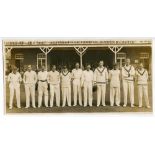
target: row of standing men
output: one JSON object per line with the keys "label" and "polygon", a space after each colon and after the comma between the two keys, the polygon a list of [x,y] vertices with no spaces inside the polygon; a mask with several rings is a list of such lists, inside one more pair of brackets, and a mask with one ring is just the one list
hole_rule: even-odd
{"label": "row of standing men", "polygon": [[[91,69],[91,65],[87,63],[86,70],[82,71],[79,66],[79,62],[75,64],[75,69],[70,73],[65,65],[63,68],[63,70],[60,74],[56,69],[55,65],[52,66],[52,70],[49,72],[46,71],[44,66],[42,66],[41,71],[36,74],[36,72],[32,70],[31,65],[28,66],[27,70],[24,75],[22,80],[20,73],[18,72],[16,67],[13,67],[13,71],[8,75],[8,79],[10,91],[9,109],[13,109],[13,102],[14,92],[16,93],[17,107],[21,109],[20,98],[20,82],[24,82],[25,87],[26,103],[26,108],[30,108],[30,97],[32,101],[32,107],[36,109],[35,96],[35,86],[38,81],[38,108],[42,107],[42,99],[44,95],[44,103],[47,108],[48,106],[48,83],[50,86],[50,107],[54,107],[53,106],[55,96],[56,102],[56,106],[60,107],[60,87],[62,92],[62,107],[66,106],[66,102],[71,107],[71,81],[73,85],[73,97],[74,102],[73,106],[76,106],[78,101],[80,106],[86,107],[87,105],[92,106],[93,98],[93,87],[97,87],[97,106],[99,106],[102,102],[102,106],[106,106],[105,102],[106,86],[110,80],[110,106],[114,106],[114,102],[118,106],[120,106],[120,82],[122,78],[123,87],[124,103],[123,107],[127,107],[127,103],[128,93],[130,99],[131,107],[134,107],[134,83],[136,78],[138,86],[138,91],[139,107],[142,107],[142,101],[143,95],[147,108],[150,108],[148,96],[148,72],[144,68],[142,63],[140,63],[138,69],[134,70],[136,69],[130,64],[130,59],[126,59],[126,63],[124,67],[123,65],[121,72],[118,68],[117,64],[114,64],[113,69],[108,72],[106,67],[104,67],[104,61],[100,61],[98,66],[93,73]],[[82,104],[82,89],[84,96],[84,104]]]}

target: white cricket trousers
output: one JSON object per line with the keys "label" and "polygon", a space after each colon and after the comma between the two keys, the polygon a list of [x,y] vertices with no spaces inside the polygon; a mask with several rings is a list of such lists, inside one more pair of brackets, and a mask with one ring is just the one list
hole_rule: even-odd
{"label": "white cricket trousers", "polygon": [[60,104],[60,85],[59,84],[55,84],[54,86],[54,84],[50,84],[50,107],[53,107],[54,95],[56,98],[56,106],[58,106],[59,108]]}
{"label": "white cricket trousers", "polygon": [[89,104],[89,106],[92,106],[93,95],[91,94],[93,94],[92,91],[92,82],[84,82],[84,106],[87,106],[87,100]]}
{"label": "white cricket trousers", "polygon": [[48,106],[48,86],[47,82],[43,82],[39,81],[38,84],[38,107],[41,107],[42,105],[42,100],[44,94],[44,103],[47,108]]}
{"label": "white cricket trousers", "polygon": [[77,104],[77,100],[79,100],[79,105],[82,106],[82,100],[81,89],[81,85],[80,80],[76,81],[73,81],[73,88],[74,102],[74,106],[78,105]]}
{"label": "white cricket trousers", "polygon": [[128,91],[129,91],[129,95],[131,106],[134,106],[134,82],[133,81],[123,80],[123,84],[124,98],[124,106],[128,105],[127,104]]}
{"label": "white cricket trousers", "polygon": [[63,103],[62,106],[64,107],[66,104],[66,102],[67,100],[68,106],[71,106],[71,86],[69,86],[63,87],[62,85],[62,99]]}
{"label": "white cricket trousers", "polygon": [[148,85],[146,84],[147,85],[141,84],[139,84],[138,87],[138,95],[139,103],[139,107],[142,107],[142,99],[144,94],[144,99],[147,107],[149,107],[149,103],[148,94]]}
{"label": "white cricket trousers", "polygon": [[16,96],[17,106],[19,109],[21,105],[20,104],[20,84],[16,83],[18,84],[11,84],[10,82],[9,86],[10,90],[10,98],[9,107],[12,108],[13,107],[13,103],[14,93],[15,91]]}
{"label": "white cricket trousers", "polygon": [[27,108],[30,107],[30,95],[32,100],[32,105],[35,109],[36,105],[35,107],[35,84],[25,84],[25,88],[26,98],[26,106]]}
{"label": "white cricket trousers", "polygon": [[114,101],[118,107],[120,104],[120,86],[116,87],[112,87],[114,86],[110,85],[110,105],[113,106],[114,105]]}
{"label": "white cricket trousers", "polygon": [[106,84],[97,84],[97,106],[99,106],[101,102],[102,99],[102,105],[105,106],[105,98],[106,88]]}

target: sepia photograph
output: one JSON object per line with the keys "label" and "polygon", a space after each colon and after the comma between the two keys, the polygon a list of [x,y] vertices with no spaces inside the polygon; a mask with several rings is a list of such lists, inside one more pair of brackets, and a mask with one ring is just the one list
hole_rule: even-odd
{"label": "sepia photograph", "polygon": [[9,114],[12,113],[89,113],[124,112],[153,112],[152,95],[152,40],[140,39],[95,39],[85,40],[75,39],[49,40],[42,39],[34,40],[30,39],[30,40],[25,39],[19,40],[14,39],[10,40],[3,40],[4,83],[5,97],[5,113]]}
{"label": "sepia photograph", "polygon": [[155,98],[155,84],[154,80],[155,58],[155,6],[153,0],[135,1],[137,0],[45,0],[41,0],[37,1],[33,0],[0,0],[0,66],[0,84],[1,88],[0,103],[0,154],[3,155],[155,155],[155,108],[154,104]]}

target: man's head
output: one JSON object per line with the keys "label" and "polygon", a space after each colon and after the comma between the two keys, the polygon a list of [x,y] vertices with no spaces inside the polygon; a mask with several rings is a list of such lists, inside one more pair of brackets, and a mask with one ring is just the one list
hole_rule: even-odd
{"label": "man's head", "polygon": [[79,69],[80,66],[78,62],[75,64],[75,68],[78,69]]}
{"label": "man's head", "polygon": [[99,67],[103,67],[104,63],[103,59],[102,61],[101,59],[99,62]]}
{"label": "man's head", "polygon": [[66,65],[64,65],[63,68],[63,69],[66,73],[68,70]]}
{"label": "man's head", "polygon": [[28,65],[27,71],[28,69],[29,73],[32,69],[31,65]]}
{"label": "man's head", "polygon": [[52,71],[54,72],[56,69],[56,65],[52,65]]}
{"label": "man's head", "polygon": [[113,67],[114,70],[118,69],[118,67],[117,63],[115,63],[114,62]]}
{"label": "man's head", "polygon": [[140,62],[139,67],[139,69],[142,69],[144,67],[142,62],[141,64]]}
{"label": "man's head", "polygon": [[12,67],[12,71],[15,75],[17,71],[17,67],[15,66]]}
{"label": "man's head", "polygon": [[126,60],[126,65],[129,66],[131,61],[130,60],[128,57]]}
{"label": "man's head", "polygon": [[42,72],[46,71],[45,70],[45,66],[42,66],[41,69]]}
{"label": "man's head", "polygon": [[91,68],[91,65],[89,64],[86,65],[86,69],[88,72]]}

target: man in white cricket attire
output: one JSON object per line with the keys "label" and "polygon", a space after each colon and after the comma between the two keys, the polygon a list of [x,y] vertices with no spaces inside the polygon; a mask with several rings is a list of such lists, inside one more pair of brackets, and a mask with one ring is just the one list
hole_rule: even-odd
{"label": "man in white cricket attire", "polygon": [[93,95],[92,91],[93,85],[93,71],[89,69],[91,69],[91,65],[89,64],[87,64],[86,68],[87,69],[83,71],[81,83],[82,87],[84,87],[84,107],[88,106],[87,105],[87,99],[89,102],[88,101],[90,107],[91,106],[92,106]]}
{"label": "man in white cricket attire", "polygon": [[48,74],[48,76],[47,80],[50,85],[50,107],[53,107],[54,96],[56,96],[56,106],[59,107],[60,107],[60,74],[57,70],[56,72],[56,66],[54,65],[53,64],[52,69]]}
{"label": "man in white cricket attire", "polygon": [[16,95],[17,107],[17,108],[21,108],[20,101],[20,83],[22,80],[21,76],[19,72],[17,72],[17,68],[15,67],[13,67],[12,70],[12,72],[8,75],[8,79],[10,91],[10,98],[9,105],[9,109],[12,109],[13,107],[13,105],[14,91]]}
{"label": "man in white cricket attire", "polygon": [[148,94],[148,73],[146,69],[144,69],[142,62],[141,64],[140,62],[139,67],[136,71],[136,78],[138,86],[138,93],[139,107],[142,107],[142,100],[144,94],[144,98],[147,108],[150,108]]}
{"label": "man in white cricket attire", "polygon": [[35,71],[33,71],[31,65],[28,65],[28,69],[27,70],[24,74],[23,79],[23,81],[25,85],[26,101],[26,107],[24,108],[29,108],[30,106],[30,97],[31,95],[32,103],[32,107],[35,108],[36,108],[35,103],[35,85],[37,81],[37,76]]}
{"label": "man in white cricket attire", "polygon": [[73,89],[74,101],[74,105],[72,106],[76,106],[77,104],[77,100],[79,100],[79,105],[82,106],[82,100],[81,87],[81,83],[82,73],[82,69],[78,68],[80,67],[79,63],[76,63],[75,65],[75,69],[72,70],[72,74],[73,84]]}
{"label": "man in white cricket attire", "polygon": [[68,71],[67,66],[64,66],[62,71],[60,75],[61,79],[61,84],[62,96],[62,100],[63,102],[62,107],[65,107],[66,105],[66,99],[69,107],[70,105],[71,107],[71,73]]}
{"label": "man in white cricket attire", "polygon": [[94,84],[98,85],[97,86],[97,106],[100,106],[101,98],[102,100],[102,105],[105,106],[106,106],[105,101],[106,85],[108,82],[108,73],[107,68],[102,65],[104,65],[104,61],[100,61],[99,64],[99,66],[95,69],[94,74]]}
{"label": "man in white cricket attire", "polygon": [[44,94],[44,101],[45,107],[48,107],[48,87],[47,78],[48,72],[46,71],[44,66],[42,66],[41,70],[38,74],[38,107],[40,108],[42,105],[42,98]]}
{"label": "man in white cricket attire", "polygon": [[118,107],[119,105],[120,107],[120,77],[121,79],[120,74],[120,70],[119,70],[117,65],[116,62],[113,66],[113,67],[112,71],[111,69],[109,73],[110,87],[110,106],[114,106],[114,101]]}
{"label": "man in white cricket attire", "polygon": [[126,63],[124,67],[122,67],[122,77],[123,83],[124,99],[124,105],[122,106],[126,107],[127,105],[127,99],[128,91],[129,89],[129,94],[131,105],[131,107],[134,107],[134,84],[135,70],[133,66],[131,65],[130,64],[130,59],[126,59]]}

